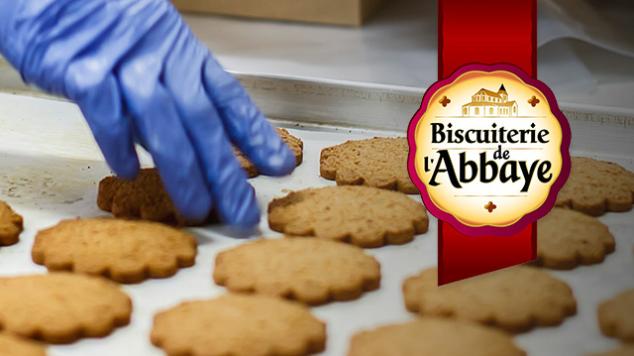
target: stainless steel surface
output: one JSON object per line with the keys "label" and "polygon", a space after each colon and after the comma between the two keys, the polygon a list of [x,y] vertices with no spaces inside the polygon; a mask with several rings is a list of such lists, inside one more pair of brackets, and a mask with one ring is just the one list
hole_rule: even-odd
{"label": "stainless steel surface", "polygon": [[[313,81],[284,77],[270,77],[247,74],[237,74],[243,84],[266,114],[272,117],[295,122],[355,127],[396,131],[404,135],[409,121],[420,105],[423,91],[417,88],[341,82],[343,81]],[[573,131],[576,135],[572,143],[573,149],[589,150],[594,152],[626,156],[634,155],[634,110],[622,110],[606,107],[577,105],[563,102],[560,106],[570,123]]]}
{"label": "stainless steel surface", "polygon": [[[424,90],[419,88],[352,82],[337,80],[311,80],[286,76],[233,72],[242,83],[266,115],[277,119],[298,123],[386,130],[404,133],[411,117],[419,107]],[[585,146],[595,152],[628,156],[634,152],[634,109],[629,109],[559,102],[560,106],[578,137],[573,142],[573,148],[577,148],[577,143],[582,140]],[[47,98],[54,98],[22,83],[18,75],[14,71],[3,70],[0,64],[0,83],[4,77],[5,86],[0,88],[0,92],[18,93]]]}

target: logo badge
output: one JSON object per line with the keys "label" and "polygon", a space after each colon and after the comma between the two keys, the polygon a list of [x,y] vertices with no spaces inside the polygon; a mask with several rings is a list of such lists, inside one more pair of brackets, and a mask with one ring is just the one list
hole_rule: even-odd
{"label": "logo badge", "polygon": [[470,235],[504,235],[514,233],[546,214],[553,206],[557,193],[567,178],[570,170],[569,146],[570,142],[570,130],[567,122],[557,105],[554,95],[544,84],[530,77],[517,68],[507,65],[470,65],[462,68],[445,80],[437,82],[425,93],[421,107],[410,122],[409,133],[410,152],[408,166],[410,175],[417,186],[428,209],[438,218],[449,223],[461,232]]}

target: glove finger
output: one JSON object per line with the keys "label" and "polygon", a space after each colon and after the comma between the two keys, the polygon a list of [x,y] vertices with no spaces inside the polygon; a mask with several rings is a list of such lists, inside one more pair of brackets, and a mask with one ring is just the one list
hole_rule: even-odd
{"label": "glove finger", "polygon": [[75,98],[109,166],[117,175],[127,179],[132,179],[138,174],[139,164],[133,141],[132,128],[128,119],[123,116],[121,97],[116,81],[110,76],[98,85],[88,90],[84,90]]}
{"label": "glove finger", "polygon": [[[97,12],[91,11],[74,12],[65,23],[72,23],[74,31],[68,36],[63,36],[64,32],[47,33],[49,41],[55,41],[48,47],[48,61],[42,61],[42,71],[50,81],[63,86],[64,95],[79,104],[110,167],[117,175],[130,179],[135,177],[139,166],[133,138],[139,139],[139,143],[143,144],[127,117],[121,101],[121,95],[117,82],[112,73],[113,68],[129,50],[132,45],[136,43],[165,16],[169,8],[168,4],[159,2],[140,2],[132,0],[122,0],[115,2],[109,2]],[[63,72],[66,67],[63,81],[51,80],[55,73]],[[67,66],[55,54],[71,61]],[[59,0],[54,5],[61,8]],[[72,5],[82,6],[81,2]]]}
{"label": "glove finger", "polygon": [[237,161],[218,114],[207,96],[201,81],[201,71],[208,51],[197,44],[188,31],[183,31],[167,59],[163,75],[165,85],[174,97],[181,119],[197,152],[218,213],[223,222],[231,225],[249,227],[256,225],[261,217],[254,191],[247,181],[246,174]]}
{"label": "glove finger", "polygon": [[211,209],[212,200],[201,172],[195,152],[181,123],[173,103],[168,92],[160,84],[148,84],[154,87],[151,91],[144,90],[139,91],[137,85],[149,85],[138,80],[137,84],[124,80],[123,90],[126,103],[134,119],[136,130],[147,147],[161,176],[164,185],[179,212],[193,222],[201,222],[207,218]]}
{"label": "glove finger", "polygon": [[289,148],[280,138],[274,129],[255,105],[237,80],[223,69],[211,56],[205,61],[203,79],[206,91],[214,103],[219,113],[225,128],[234,144],[251,160],[262,174],[277,176],[289,174],[295,167],[295,157]]}
{"label": "glove finger", "polygon": [[[164,58],[171,49],[183,25],[175,9],[169,5],[164,15],[137,43],[134,48],[122,60],[117,72],[127,110],[132,119],[136,134],[148,149],[154,160],[166,189],[180,213],[186,218],[195,222],[203,221],[209,214],[212,204],[212,199],[202,173],[196,153],[179,118],[175,105],[170,94],[161,83],[161,76]],[[163,4],[169,4],[166,0]]]}

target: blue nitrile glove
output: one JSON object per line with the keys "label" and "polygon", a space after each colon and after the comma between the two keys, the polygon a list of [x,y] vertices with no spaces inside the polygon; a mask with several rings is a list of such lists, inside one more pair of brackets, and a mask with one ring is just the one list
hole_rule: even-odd
{"label": "blue nitrile glove", "polygon": [[202,220],[214,206],[223,220],[231,225],[251,226],[259,222],[259,211],[252,187],[247,182],[246,175],[233,155],[231,142],[240,148],[264,175],[284,175],[292,171],[296,160],[237,81],[225,71],[193,34],[168,0],[0,0],[0,51],[20,72],[24,80],[50,92],[67,97],[79,105],[109,165],[118,176],[134,178],[140,166],[132,143],[139,142],[151,153],[168,192],[181,213],[192,220]]}

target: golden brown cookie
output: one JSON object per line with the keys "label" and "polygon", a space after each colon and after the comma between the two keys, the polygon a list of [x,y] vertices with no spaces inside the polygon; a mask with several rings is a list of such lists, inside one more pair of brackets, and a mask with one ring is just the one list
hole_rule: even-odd
{"label": "golden brown cookie", "polygon": [[15,277],[0,277],[0,329],[21,336],[41,340],[52,343],[69,343],[83,337],[102,337],[111,333],[115,328],[129,324],[132,307],[130,298],[114,283],[101,278],[65,273],[53,273],[45,275],[34,275]]}
{"label": "golden brown cookie", "polygon": [[4,202],[0,200],[0,246],[6,246],[14,244],[19,241],[19,236],[23,229],[23,220],[21,216],[14,212],[10,206]]}
{"label": "golden brown cookie", "polygon": [[[184,226],[199,225],[186,219],[178,213],[169,196],[165,190],[158,171],[154,168],[140,169],[136,178],[132,180],[126,180],[112,175],[100,180],[97,199],[97,204],[100,209],[111,213],[118,218],[146,220]],[[296,158],[297,166],[301,163],[303,155],[303,144],[301,140],[291,135],[284,129],[279,128],[278,132],[294,153]],[[258,175],[257,169],[239,150],[235,149],[236,156],[250,178]],[[219,221],[213,212],[204,222],[209,223]]]}
{"label": "golden brown cookie", "polygon": [[417,194],[418,190],[409,177],[407,168],[408,144],[406,138],[384,138],[376,137],[371,139],[348,141],[339,145],[323,149],[320,158],[320,173],[322,177],[336,181],[338,185],[365,185],[384,189],[395,190],[410,194]]}
{"label": "golden brown cookie", "polygon": [[151,338],[152,343],[161,348],[170,356],[214,356],[218,355],[249,356],[268,356],[305,355],[323,351],[325,347],[326,333],[325,324],[314,317],[306,307],[297,303],[267,296],[225,295],[216,299],[186,302],[155,315]]}
{"label": "golden brown cookie", "polygon": [[[281,128],[277,128],[277,133],[281,138],[288,146],[294,154],[296,161],[296,166],[298,166],[302,163],[303,157],[303,142],[298,138],[292,135],[285,129]],[[238,149],[234,149],[234,152],[242,168],[246,171],[249,178],[257,177],[260,174],[254,164],[240,151]]]}
{"label": "golden brown cookie", "polygon": [[474,356],[522,356],[527,354],[516,346],[512,338],[504,332],[469,322],[435,318],[421,318],[407,323],[383,326],[372,330],[359,332],[352,337],[347,356],[461,356],[465,355]]}
{"label": "golden brown cookie", "polygon": [[502,328],[514,332],[525,331],[535,326],[559,325],[567,316],[573,315],[576,311],[576,301],[570,288],[566,283],[537,268],[520,266],[499,271],[438,287],[436,268],[431,268],[405,280],[403,287],[404,298],[407,309],[425,316],[439,316],[473,321]]}
{"label": "golden brown cookie", "polygon": [[[134,180],[128,181],[115,176],[106,177],[100,181],[97,202],[98,208],[112,213],[116,218],[139,219],[181,225],[192,225],[177,212],[170,198],[164,188],[157,170],[152,168],[150,169],[142,169]],[[210,217],[210,221],[215,219]]]}
{"label": "golden brown cookie", "polygon": [[634,356],[634,344],[630,344],[632,345],[624,345],[615,349],[609,351],[597,353],[590,354],[587,356]]}
{"label": "golden brown cookie", "polygon": [[600,328],[604,335],[618,338],[626,342],[634,342],[634,289],[629,289],[619,294],[613,298],[600,304],[598,308],[598,319]]}
{"label": "golden brown cookie", "polygon": [[25,340],[7,333],[0,333],[0,355],[5,356],[46,356],[46,349],[41,345],[35,342],[29,340]]}
{"label": "golden brown cookie", "polygon": [[634,199],[634,173],[615,163],[583,157],[572,157],[571,164],[571,173],[569,179],[559,193],[557,199],[556,205],[571,208],[593,216],[598,216],[608,211],[619,212],[631,210]]}
{"label": "golden brown cookie", "polygon": [[222,252],[216,256],[213,278],[217,284],[226,286],[231,292],[256,293],[293,299],[312,305],[325,303],[331,300],[349,300],[359,298],[364,291],[377,289],[380,284],[380,266],[374,257],[368,255],[360,248],[338,242],[316,239],[281,238],[281,239],[260,239]]}
{"label": "golden brown cookie", "polygon": [[602,262],[606,255],[614,251],[615,241],[607,226],[595,218],[569,209],[555,208],[538,222],[537,243],[538,264],[548,268],[563,269],[569,269],[581,265],[593,264]]}
{"label": "golden brown cookie", "polygon": [[158,223],[109,219],[79,219],[75,220],[65,220],[54,226],[38,232],[32,250],[33,262],[46,266],[50,270],[66,270],[85,274],[106,276],[118,282],[127,283],[139,282],[147,278],[164,278],[174,275],[179,268],[193,266],[196,256],[196,241],[193,236],[185,232]]}
{"label": "golden brown cookie", "polygon": [[347,242],[366,248],[382,246],[386,244],[403,244],[413,240],[414,235],[426,232],[428,228],[428,218],[424,206],[401,193],[362,186],[336,186],[330,187],[300,190],[289,194],[285,197],[273,200],[268,206],[268,218],[271,229],[290,235],[301,236],[311,236]]}

